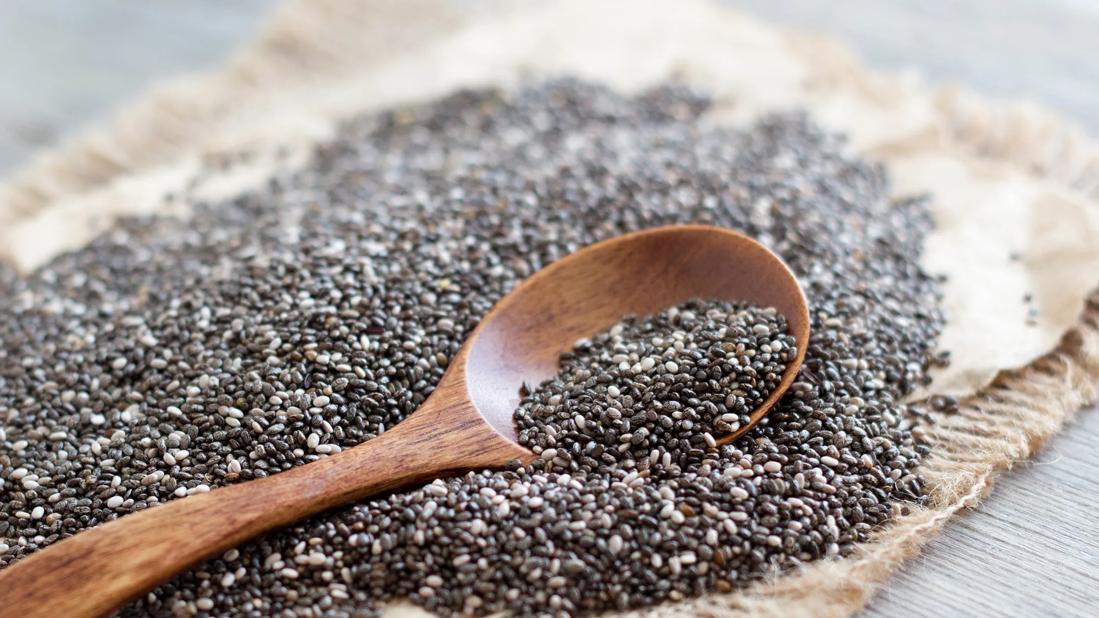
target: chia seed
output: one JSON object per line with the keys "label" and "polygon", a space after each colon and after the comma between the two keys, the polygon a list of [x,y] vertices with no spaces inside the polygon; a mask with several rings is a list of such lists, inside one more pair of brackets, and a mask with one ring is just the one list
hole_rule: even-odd
{"label": "chia seed", "polygon": [[[517,92],[475,91],[349,121],[302,169],[225,203],[191,202],[191,218],[144,217],[125,220],[87,246],[24,276],[0,270],[0,567],[106,520],[217,487],[274,474],[369,440],[405,418],[429,395],[464,339],[493,303],[535,271],[582,246],[630,231],[671,223],[702,223],[736,228],[776,250],[797,274],[809,298],[813,332],[799,379],[761,424],[731,445],[716,447],[707,438],[740,421],[752,398],[718,391],[696,394],[691,426],[656,432],[644,401],[594,413],[569,398],[538,435],[557,432],[557,446],[542,445],[542,461],[527,468],[475,472],[352,505],[264,536],[182,574],[125,609],[123,615],[347,616],[369,614],[390,600],[406,598],[438,613],[566,614],[648,606],[742,586],[775,570],[849,552],[904,504],[924,499],[918,465],[927,448],[914,441],[903,399],[926,379],[942,320],[938,281],[919,268],[919,254],[931,224],[925,199],[893,199],[884,170],[845,155],[842,141],[798,115],[771,116],[742,131],[715,126],[706,117],[707,97],[673,84],[631,97],[578,81],[531,84]],[[638,363],[662,381],[695,380],[696,359],[661,356]],[[636,387],[625,381],[599,388],[602,397],[636,397]],[[539,419],[533,405],[556,387],[531,392],[525,412]],[[602,355],[596,345],[579,355]]]}

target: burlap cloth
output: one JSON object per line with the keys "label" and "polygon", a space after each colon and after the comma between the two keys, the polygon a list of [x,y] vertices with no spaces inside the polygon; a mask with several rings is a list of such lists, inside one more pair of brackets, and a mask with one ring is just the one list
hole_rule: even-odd
{"label": "burlap cloth", "polygon": [[[914,555],[957,510],[975,505],[997,473],[1028,456],[1099,392],[1099,296],[1090,294],[1099,277],[1099,148],[1074,128],[1040,109],[995,105],[959,90],[928,89],[912,78],[872,74],[836,44],[809,35],[785,33],[709,2],[492,2],[400,1],[300,0],[284,5],[261,36],[220,70],[161,88],[125,110],[108,126],[45,155],[0,186],[0,259],[24,271],[108,228],[114,216],[136,212],[163,212],[186,217],[186,196],[228,196],[259,184],[278,167],[291,167],[308,155],[309,144],[328,135],[339,118],[390,105],[431,98],[461,86],[512,86],[524,76],[573,74],[629,91],[675,76],[716,94],[715,122],[743,123],[765,111],[805,107],[817,122],[849,134],[854,151],[887,164],[898,193],[931,192],[938,229],[926,243],[925,266],[948,276],[945,302],[949,320],[941,345],[952,353],[953,365],[936,376],[933,390],[964,395],[961,412],[940,417],[925,432],[934,450],[922,468],[932,493],[928,506],[901,517],[847,559],[819,562],[739,591],[661,607],[659,615],[851,615],[902,560]],[[195,178],[196,172],[229,155],[248,163]],[[1037,317],[1028,326],[1025,293],[1032,294]]]}

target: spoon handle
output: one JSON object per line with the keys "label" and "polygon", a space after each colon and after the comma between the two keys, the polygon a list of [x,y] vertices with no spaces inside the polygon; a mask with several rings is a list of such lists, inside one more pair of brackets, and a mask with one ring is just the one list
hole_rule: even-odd
{"label": "spoon handle", "polygon": [[428,401],[413,415],[381,436],[340,453],[270,476],[178,499],[122,517],[67,538],[0,571],[0,618],[95,617],[106,615],[195,563],[217,555],[253,537],[333,507],[387,490],[473,468],[498,467],[527,452],[495,433],[478,418]]}

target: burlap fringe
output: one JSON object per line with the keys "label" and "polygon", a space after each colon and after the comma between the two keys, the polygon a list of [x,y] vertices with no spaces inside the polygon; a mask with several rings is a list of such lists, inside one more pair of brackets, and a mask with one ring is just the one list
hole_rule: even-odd
{"label": "burlap fringe", "polygon": [[[284,83],[307,84],[316,77],[334,78],[332,68],[346,64],[347,57],[355,57],[358,69],[379,64],[455,28],[462,21],[457,10],[432,0],[383,0],[364,2],[341,0],[295,0],[282,6],[252,43],[235,54],[220,70],[179,79],[154,89],[132,104],[122,107],[104,127],[92,130],[42,154],[0,184],[0,228],[69,197],[109,185],[116,179],[173,162],[185,154],[202,154],[222,147],[217,138],[224,128],[240,124],[242,115],[266,107]],[[431,14],[432,20],[407,19],[407,15]],[[404,24],[398,32],[386,28],[391,22]]]}
{"label": "burlap fringe", "polygon": [[[0,226],[18,220],[64,198],[105,186],[118,178],[166,163],[188,153],[218,148],[210,137],[235,119],[237,112],[261,103],[288,76],[305,83],[311,74],[341,63],[328,61],[351,53],[363,63],[376,63],[446,32],[462,21],[457,13],[439,18],[444,6],[430,0],[355,2],[340,0],[296,0],[283,7],[259,38],[219,71],[181,81],[155,91],[123,110],[108,128],[88,134],[43,156],[0,186]],[[901,517],[847,559],[815,563],[731,594],[717,594],[636,614],[671,616],[848,616],[864,606],[875,590],[902,561],[917,554],[955,512],[974,506],[989,489],[997,473],[1030,456],[1064,425],[1069,416],[1099,398],[1099,293],[1093,293],[1076,326],[1064,335],[1056,349],[1023,367],[999,373],[989,385],[964,401],[958,413],[938,416],[925,433],[934,451],[922,468],[932,490],[929,505]],[[959,88],[943,88],[936,96],[936,111],[949,129],[948,139],[975,156],[1010,163],[1027,172],[1099,199],[1099,147],[1075,126],[1036,106],[995,105]],[[371,37],[370,26],[420,11],[430,11],[437,18],[406,29],[397,37]]]}

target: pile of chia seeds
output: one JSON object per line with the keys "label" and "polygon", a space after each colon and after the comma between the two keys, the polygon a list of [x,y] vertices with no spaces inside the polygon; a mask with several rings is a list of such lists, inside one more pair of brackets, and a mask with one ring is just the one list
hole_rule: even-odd
{"label": "pile of chia seeds", "polygon": [[[560,81],[531,85],[517,93],[470,92],[349,122],[300,170],[226,203],[194,203],[191,219],[135,218],[25,277],[6,276],[0,312],[0,567],[100,522],[166,501],[286,470],[368,440],[406,417],[428,396],[463,340],[492,304],[534,271],[582,246],[629,231],[670,223],[705,223],[740,229],[787,259],[810,298],[813,333],[799,380],[763,422],[732,445],[715,448],[677,431],[607,458],[585,458],[582,438],[527,469],[472,473],[344,508],[249,542],[176,578],[122,612],[126,615],[338,616],[371,614],[388,601],[407,598],[436,612],[570,613],[642,606],[735,588],[780,568],[846,552],[924,491],[917,469],[924,447],[914,443],[901,399],[925,379],[941,322],[937,281],[920,269],[917,258],[931,219],[922,199],[892,200],[883,170],[844,155],[842,142],[798,116],[776,116],[741,131],[713,126],[704,117],[709,100],[674,84],[630,98],[584,82]],[[725,420],[699,398],[701,428]],[[602,418],[583,416],[611,439]]]}
{"label": "pile of chia seeds", "polygon": [[604,474],[616,468],[637,469],[636,459],[648,459],[650,465],[686,464],[717,446],[717,439],[749,424],[750,416],[778,386],[789,362],[797,357],[796,340],[787,333],[786,318],[772,309],[726,302],[695,300],[642,319],[629,318],[562,355],[559,373],[525,398],[515,416],[520,442],[541,457],[544,469]]}

